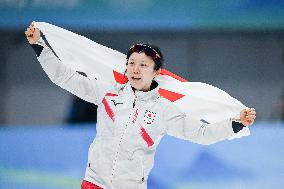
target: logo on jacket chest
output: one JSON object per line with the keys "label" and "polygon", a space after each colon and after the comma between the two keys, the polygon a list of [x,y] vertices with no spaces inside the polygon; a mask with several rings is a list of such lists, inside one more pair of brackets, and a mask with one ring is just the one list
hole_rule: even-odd
{"label": "logo on jacket chest", "polygon": [[114,106],[121,105],[124,103],[122,102],[117,102],[116,100],[112,99],[111,102],[113,102]]}
{"label": "logo on jacket chest", "polygon": [[144,116],[144,122],[147,124],[152,124],[154,121],[156,114],[157,113],[147,110],[146,109]]}

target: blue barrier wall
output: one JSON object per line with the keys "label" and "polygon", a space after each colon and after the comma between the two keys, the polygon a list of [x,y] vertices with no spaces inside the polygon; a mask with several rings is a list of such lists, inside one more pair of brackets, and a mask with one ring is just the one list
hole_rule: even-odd
{"label": "blue barrier wall", "polygon": [[[209,188],[227,189],[248,188],[253,189],[270,188],[277,189],[284,188],[284,151],[283,147],[284,141],[284,123],[257,123],[252,127],[251,136],[236,140],[222,142],[208,146],[199,145],[167,136],[163,138],[157,152],[155,160],[155,165],[149,179],[148,186],[149,189],[166,189]],[[45,189],[78,189],[85,170],[88,148],[95,135],[95,125],[79,125],[75,126],[58,126],[4,127],[0,128],[0,188],[19,189],[34,189],[38,188]]]}

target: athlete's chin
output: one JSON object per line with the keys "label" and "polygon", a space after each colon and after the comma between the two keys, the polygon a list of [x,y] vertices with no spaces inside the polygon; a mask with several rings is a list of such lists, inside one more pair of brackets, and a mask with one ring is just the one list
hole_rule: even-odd
{"label": "athlete's chin", "polygon": [[131,86],[136,90],[141,90],[143,88],[135,83],[131,82],[130,82]]}
{"label": "athlete's chin", "polygon": [[130,85],[136,90],[141,91],[145,91],[143,92],[149,91],[149,88],[151,87],[146,87],[145,84],[140,81],[131,81],[130,79]]}
{"label": "athlete's chin", "polygon": [[143,89],[143,86],[142,86],[138,83],[135,81],[130,81],[130,85],[131,85],[133,89],[134,87],[134,89],[139,91]]}

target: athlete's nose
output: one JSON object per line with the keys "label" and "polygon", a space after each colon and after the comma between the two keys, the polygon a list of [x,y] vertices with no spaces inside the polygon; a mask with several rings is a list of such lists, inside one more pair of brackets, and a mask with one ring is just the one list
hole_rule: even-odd
{"label": "athlete's nose", "polygon": [[139,65],[134,65],[133,72],[135,73],[139,73],[140,70]]}

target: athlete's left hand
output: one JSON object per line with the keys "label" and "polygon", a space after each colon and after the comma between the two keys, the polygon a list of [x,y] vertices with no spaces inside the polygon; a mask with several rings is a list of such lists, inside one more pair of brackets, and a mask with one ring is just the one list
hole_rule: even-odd
{"label": "athlete's left hand", "polygon": [[254,108],[250,108],[246,109],[243,109],[240,113],[240,119],[242,124],[246,126],[249,126],[253,124],[255,119],[256,119],[256,112]]}

